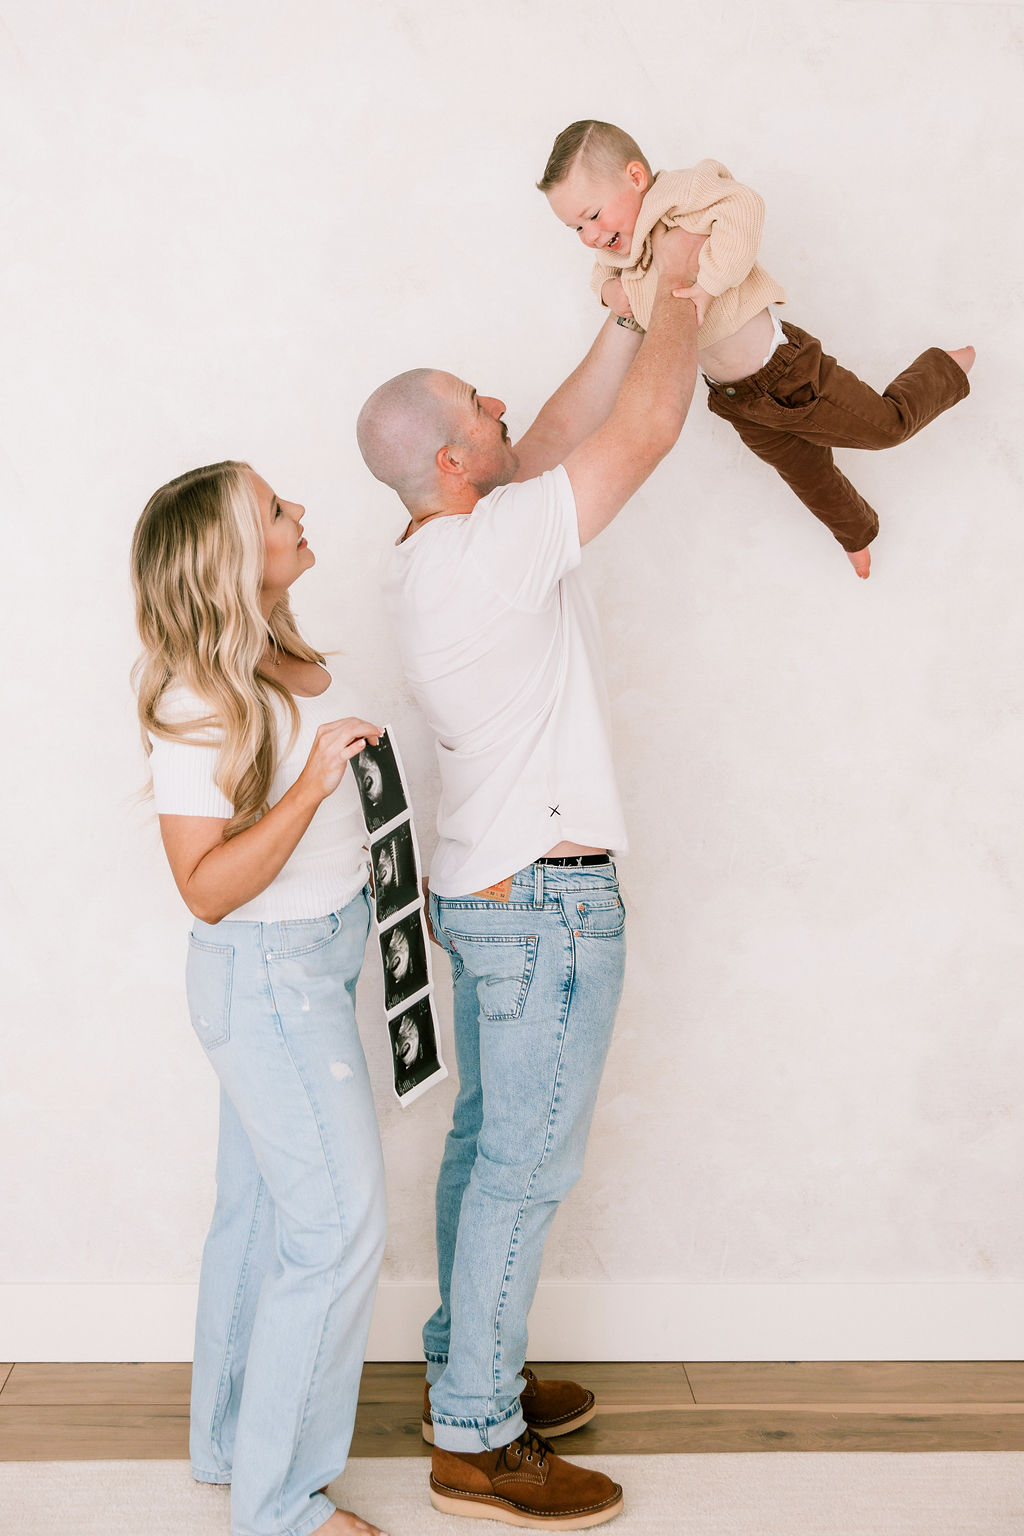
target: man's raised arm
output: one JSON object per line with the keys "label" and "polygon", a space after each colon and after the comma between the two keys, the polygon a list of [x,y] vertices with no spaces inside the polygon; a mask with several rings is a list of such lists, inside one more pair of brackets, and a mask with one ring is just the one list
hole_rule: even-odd
{"label": "man's raised arm", "polygon": [[658,270],[658,286],[648,331],[622,383],[608,418],[563,461],[574,490],[581,543],[586,543],[605,528],[675,444],[687,414],[696,379],[696,312],[690,300],[673,298],[673,289],[681,286],[677,275],[690,269],[689,250],[684,232],[660,227],[655,239],[655,260]]}
{"label": "man's raised arm", "polygon": [[608,417],[622,382],[639,349],[643,334],[618,325],[615,316],[608,316],[586,356],[543,406],[533,424],[514,446],[520,466],[514,479],[524,482],[561,463],[571,451],[594,432]]}
{"label": "man's raised arm", "polygon": [[[534,422],[515,445],[520,464],[515,480],[525,481],[561,463],[605,423],[614,406],[622,384],[636,356],[644,335],[619,324],[614,314],[607,318],[586,356],[540,410]],[[674,286],[687,286],[696,280],[700,251],[707,237],[680,230],[672,232],[673,271],[684,278]]]}

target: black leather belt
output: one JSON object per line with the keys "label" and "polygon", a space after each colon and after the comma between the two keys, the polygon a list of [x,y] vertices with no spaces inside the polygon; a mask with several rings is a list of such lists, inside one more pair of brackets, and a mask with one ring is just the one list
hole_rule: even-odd
{"label": "black leather belt", "polygon": [[591,866],[611,863],[612,861],[608,854],[589,854],[575,856],[547,857],[539,858],[533,862],[541,865],[563,867],[578,867]]}

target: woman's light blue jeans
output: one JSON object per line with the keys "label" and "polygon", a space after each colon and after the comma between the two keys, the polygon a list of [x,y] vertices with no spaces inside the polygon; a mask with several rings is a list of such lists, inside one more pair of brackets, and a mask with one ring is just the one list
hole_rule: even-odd
{"label": "woman's light blue jeans", "polygon": [[535,863],[516,874],[507,904],[470,896],[451,900],[431,895],[431,919],[438,938],[450,953],[454,986],[455,1041],[460,1084],[437,1186],[436,1225],[441,1304],[423,1333],[436,1446],[469,1453],[502,1446],[522,1434],[525,1426],[519,1399],[527,1345],[527,1316],[536,1289],[546,1234],[559,1204],[582,1171],[586,1142],[621,991],[625,957],[625,918],[613,864],[567,869]]}
{"label": "woman's light blue jeans", "polygon": [[221,1112],[216,1205],[202,1260],[192,1388],[190,1452],[193,1474],[199,1481],[231,1484],[231,1528],[235,1536],[305,1536],[326,1522],[336,1507],[320,1490],[345,1468],[385,1231],[384,1177],[378,1128],[354,1011],[354,992],[370,923],[366,890],[344,908],[323,918],[275,923],[195,921],[189,944],[187,991],[193,1025],[221,1082]]}

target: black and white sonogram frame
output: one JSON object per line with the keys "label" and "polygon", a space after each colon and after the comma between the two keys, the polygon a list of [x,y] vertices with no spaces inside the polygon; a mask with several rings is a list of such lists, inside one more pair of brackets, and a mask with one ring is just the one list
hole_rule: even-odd
{"label": "black and white sonogram frame", "polygon": [[390,1017],[388,1021],[394,1064],[394,1081],[396,1093],[403,1102],[408,1102],[426,1089],[436,1077],[447,1075],[438,1056],[436,1023],[431,995],[427,994]]}
{"label": "black and white sonogram frame", "polygon": [[386,725],[377,748],[369,745],[353,759],[352,768],[368,836],[373,879],[373,897],[384,983],[384,998],[394,1070],[394,1091],[403,1108],[448,1074],[440,1052],[423,896],[420,887],[420,864],[404,772],[397,749]]}
{"label": "black and white sonogram frame", "polygon": [[407,819],[380,836],[371,846],[370,853],[373,876],[374,902],[378,927],[384,927],[419,902],[421,898],[418,856],[411,821]]}
{"label": "black and white sonogram frame", "polygon": [[385,1010],[388,1015],[430,986],[430,976],[426,948],[427,943],[421,908],[416,909],[378,934],[384,973],[384,994]]}
{"label": "black and white sonogram frame", "polygon": [[352,769],[362,806],[363,819],[367,830],[372,838],[403,816],[409,808],[401,766],[386,726],[377,746],[368,743],[352,760]]}

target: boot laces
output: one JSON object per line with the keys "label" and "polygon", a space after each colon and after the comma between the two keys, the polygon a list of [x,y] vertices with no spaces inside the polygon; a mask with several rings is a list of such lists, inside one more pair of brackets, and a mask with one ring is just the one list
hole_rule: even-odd
{"label": "boot laces", "polygon": [[[524,1460],[543,1468],[547,1454],[554,1454],[548,1442],[531,1429],[526,1428],[523,1434],[505,1448],[504,1461],[512,1469]],[[517,1446],[520,1455],[514,1464],[510,1459],[509,1454]]]}

